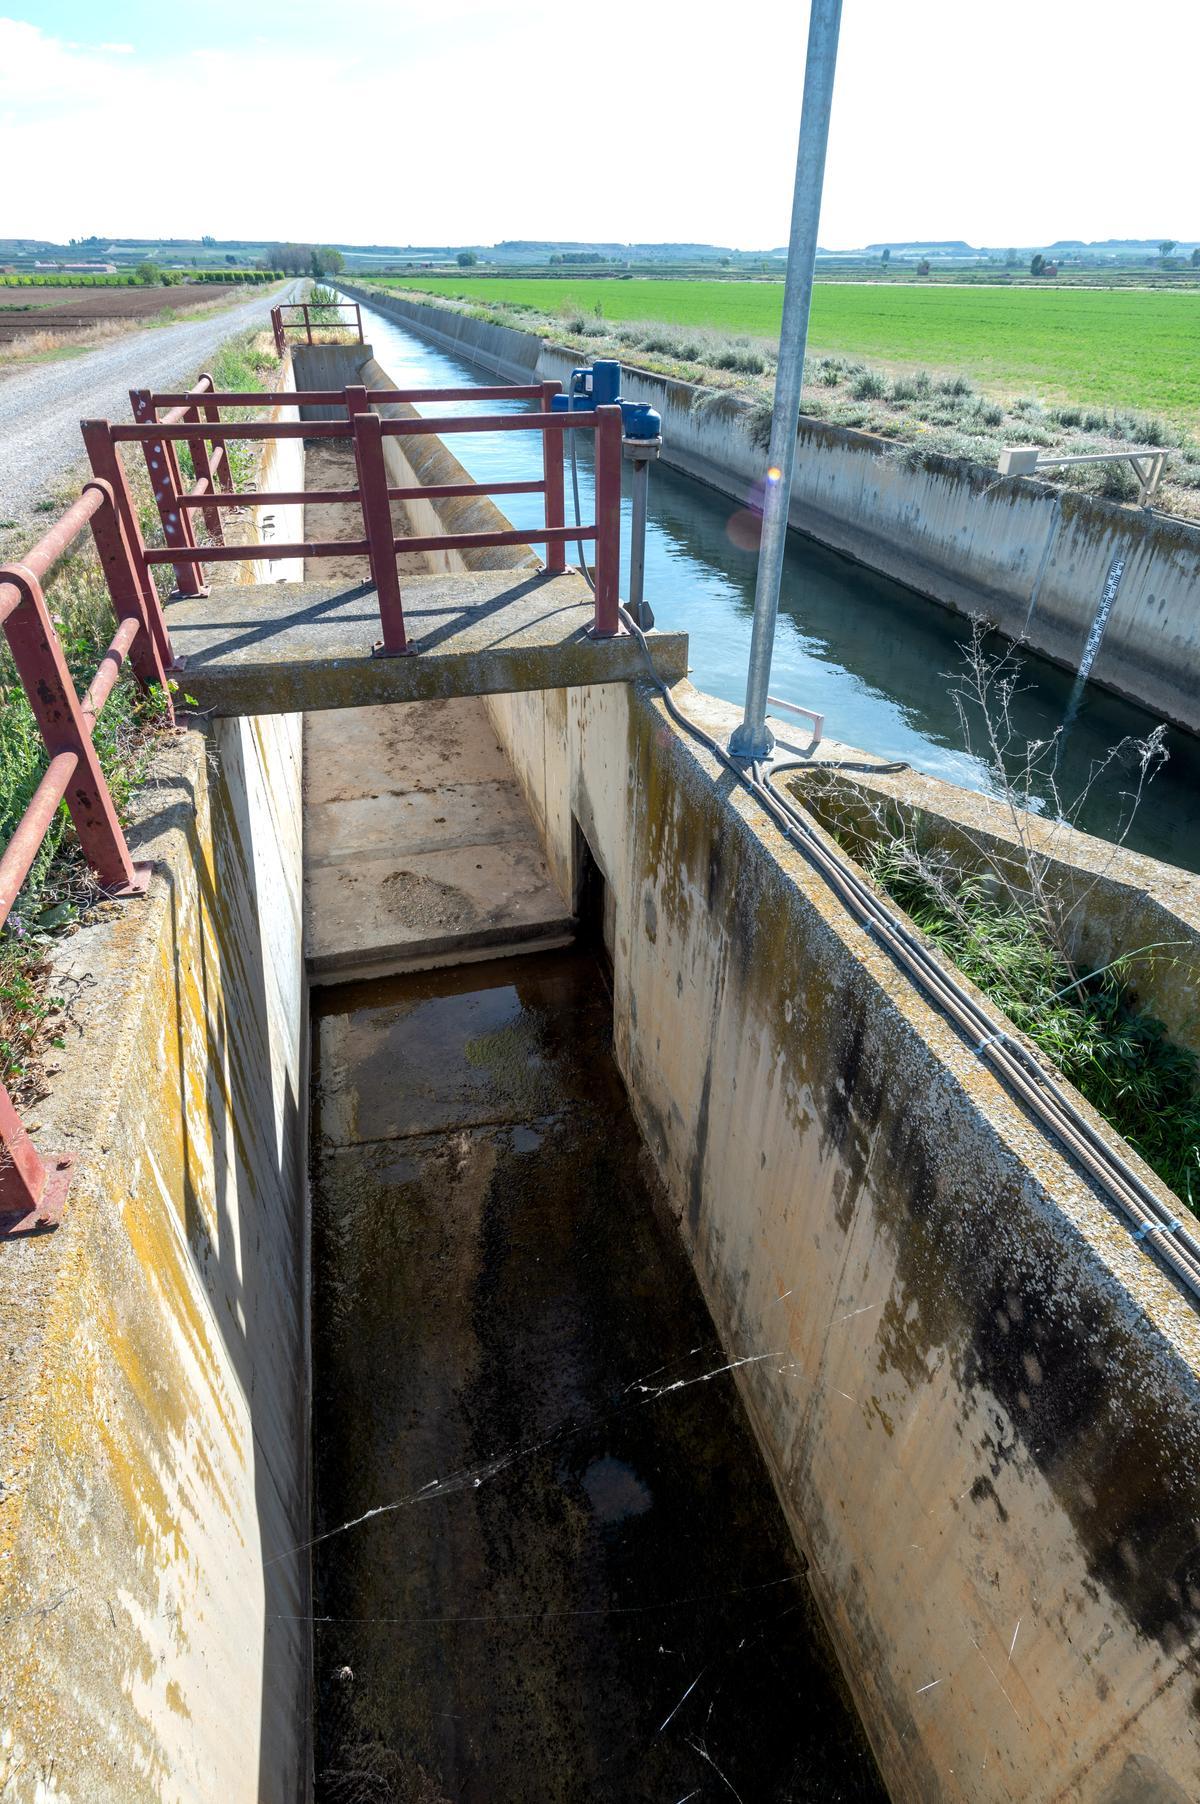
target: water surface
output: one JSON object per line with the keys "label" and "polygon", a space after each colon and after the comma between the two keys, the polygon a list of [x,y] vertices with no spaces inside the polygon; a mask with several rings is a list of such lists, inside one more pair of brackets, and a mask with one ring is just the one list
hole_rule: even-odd
{"label": "water surface", "polygon": [[[966,750],[953,694],[962,684],[968,621],[831,551],[792,533],[786,558],[771,692],[824,712],[829,736],[966,787],[993,790],[986,761]],[[693,683],[722,699],[742,703],[753,609],[755,554],[746,544],[747,511],[729,498],[660,465],[651,472],[645,589],[660,626],[689,633]],[[1168,763],[1154,780],[1126,837],[1130,848],[1200,871],[1200,740],[1170,728]],[[1143,738],[1159,723],[1147,712],[1089,685],[1062,746],[1057,769],[1058,798],[1067,807],[1086,789],[1098,760],[1126,737]],[[495,376],[461,358],[436,349],[367,306],[363,325],[383,366],[400,386],[496,382]],[[1072,676],[1031,654],[1024,657],[1023,687],[1011,707],[1017,742],[1048,738],[1072,714]],[[453,450],[479,481],[541,475],[540,449],[535,434],[505,433],[456,436]],[[1137,766],[1130,754],[1096,785],[1077,814],[1078,826],[1113,839],[1125,832]],[[578,433],[582,518],[593,518],[594,495],[589,435]],[[540,496],[501,497],[499,505],[518,527],[542,521]],[[480,412],[474,403],[424,405],[425,414]],[[1050,785],[1040,784],[1042,806],[1057,811]],[[630,499],[624,501],[623,546],[627,559]],[[486,411],[518,410],[520,403],[488,403]]]}

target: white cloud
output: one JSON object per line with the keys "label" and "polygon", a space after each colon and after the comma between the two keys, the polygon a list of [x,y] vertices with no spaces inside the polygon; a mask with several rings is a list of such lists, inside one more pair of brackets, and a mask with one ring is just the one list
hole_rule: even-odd
{"label": "white cloud", "polygon": [[[55,38],[27,20],[0,19],[0,166],[6,170],[5,231],[56,238],[98,231],[150,234],[332,238],[362,242],[489,242],[499,237],[691,238],[765,248],[786,238],[807,18],[788,0],[738,10],[682,0],[615,0],[570,26],[553,0],[444,0],[436,7],[363,0],[353,14],[299,6],[279,36],[236,39],[198,13],[179,49],[154,56],[119,38],[89,46]],[[845,9],[821,238],[831,246],[922,234],[1006,245],[1051,237],[1197,233],[1190,82],[1198,20],[1190,0],[1161,0],[1154,34],[1130,33],[1125,0],[1046,0],[1036,10],[1017,1],[1000,12],[952,0],[853,0]],[[117,0],[104,20],[118,34],[127,23]],[[221,29],[225,42],[208,47],[196,35]],[[247,34],[264,28],[248,8]]]}

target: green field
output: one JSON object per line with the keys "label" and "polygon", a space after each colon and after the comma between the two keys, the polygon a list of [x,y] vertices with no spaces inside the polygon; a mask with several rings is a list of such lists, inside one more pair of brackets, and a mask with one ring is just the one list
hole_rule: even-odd
{"label": "green field", "polygon": [[[847,354],[889,365],[963,371],[996,390],[1112,406],[1157,410],[1182,420],[1200,417],[1200,294],[1134,290],[967,288],[831,283],[815,287],[810,332],[812,350]],[[477,302],[515,302],[551,313],[572,305],[590,316],[599,304],[607,321],[653,320],[763,338],[778,337],[783,287],[778,282],[681,280],[445,278],[405,278],[394,285]]]}

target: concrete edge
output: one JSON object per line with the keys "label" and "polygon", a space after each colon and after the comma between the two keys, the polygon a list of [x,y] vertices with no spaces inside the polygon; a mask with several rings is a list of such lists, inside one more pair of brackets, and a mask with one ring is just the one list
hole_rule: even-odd
{"label": "concrete edge", "polygon": [[[1071,1224],[1081,1247],[1103,1264],[1108,1280],[1139,1307],[1147,1326],[1187,1368],[1188,1380],[1200,1396],[1200,1313],[1185,1291],[1149,1253],[1143,1251],[1103,1195],[1052,1136],[1039,1127],[945,1017],[900,970],[871,934],[865,936],[800,850],[788,843],[755,801],[706,750],[673,722],[661,697],[649,683],[631,684],[631,694],[652,707],[689,770],[688,781],[706,780],[721,793],[729,816],[769,859],[771,868],[800,890],[844,948],[872,979],[881,1005],[895,1011],[916,1034],[945,1080],[951,1082],[984,1131],[1000,1141],[1030,1181],[1041,1189],[1046,1206],[1055,1209]],[[1109,1147],[1132,1164],[1169,1209],[1176,1210],[1180,1200],[1061,1074],[1059,1083]],[[735,724],[739,710],[685,684],[674,690],[673,701],[687,717],[710,733]],[[1026,1039],[968,978],[951,965],[957,979],[1021,1041]],[[815,816],[813,827],[833,851],[842,851]]]}

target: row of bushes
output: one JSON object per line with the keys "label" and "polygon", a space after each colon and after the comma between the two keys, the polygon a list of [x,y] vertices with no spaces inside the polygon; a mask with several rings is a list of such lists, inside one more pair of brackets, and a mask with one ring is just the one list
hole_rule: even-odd
{"label": "row of bushes", "polygon": [[282,272],[254,270],[225,269],[221,270],[156,271],[149,278],[134,271],[92,275],[64,273],[58,276],[42,273],[32,275],[0,274],[0,287],[111,288],[160,285],[169,286],[190,282],[254,285],[283,280]]}
{"label": "row of bushes", "polygon": [[[805,360],[803,414],[894,441],[898,457],[919,466],[928,452],[995,467],[1002,446],[1018,444],[1086,453],[1161,445],[1173,451],[1159,494],[1158,507],[1187,518],[1200,518],[1200,440],[1162,418],[1125,409],[1104,409],[982,392],[961,372],[890,372],[852,356],[825,354]],[[650,322],[605,320],[600,303],[590,313],[570,305],[553,312],[520,302],[455,302],[421,292],[411,298],[492,322],[501,321],[584,345],[591,355],[644,356],[663,374],[716,388],[719,395],[738,388],[752,403],[749,432],[764,450],[769,441],[776,347],[767,340],[726,334],[715,329]],[[1138,478],[1129,463],[1117,462],[1057,469],[1050,479],[1119,502],[1135,502],[1139,493]]]}

